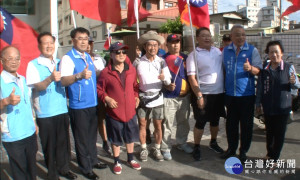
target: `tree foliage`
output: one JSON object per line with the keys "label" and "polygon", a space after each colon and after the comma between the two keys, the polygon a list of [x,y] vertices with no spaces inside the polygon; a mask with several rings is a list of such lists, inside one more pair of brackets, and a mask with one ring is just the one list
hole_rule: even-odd
{"label": "tree foliage", "polygon": [[183,25],[182,25],[180,20],[180,16],[179,16],[174,20],[167,20],[167,22],[163,24],[162,25],[159,30],[159,32],[164,33],[169,33],[182,34],[183,29]]}

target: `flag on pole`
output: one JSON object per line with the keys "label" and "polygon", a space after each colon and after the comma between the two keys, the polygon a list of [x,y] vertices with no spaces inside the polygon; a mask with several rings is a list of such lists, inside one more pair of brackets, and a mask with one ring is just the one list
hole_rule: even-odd
{"label": "flag on pole", "polygon": [[[190,5],[191,15],[193,26],[197,28],[201,27],[205,27],[209,28],[210,22],[208,6],[207,0],[189,0],[190,1]],[[187,0],[178,0],[178,4],[180,16],[181,21],[183,24],[190,25],[189,14],[187,2],[186,3]]]}
{"label": "flag on pole", "polygon": [[[12,45],[18,48],[20,52],[21,58],[21,62],[20,66],[18,70],[18,73],[24,76],[26,76],[26,71],[29,60],[30,61],[34,59],[40,55],[40,52],[38,48],[37,36],[38,36],[37,32],[30,26],[12,15],[0,6],[0,11],[1,15],[0,22],[1,27],[0,30],[0,50],[7,46]],[[0,70],[1,72],[2,70],[2,65]]]}
{"label": "flag on pole", "polygon": [[[129,0],[128,4],[127,19],[127,24],[130,28],[136,21],[137,14],[139,18],[139,20],[146,18],[146,17],[151,15],[151,13],[150,13],[141,6],[141,0]],[[137,7],[133,5],[136,3],[138,3],[138,9],[134,8]]]}
{"label": "flag on pole", "polygon": [[87,17],[93,19],[105,22],[114,24],[121,25],[121,9],[119,0],[69,0],[70,2],[70,6],[71,10],[74,10]]}
{"label": "flag on pole", "polygon": [[175,74],[176,75],[177,75],[181,65],[183,62],[183,57],[174,55],[168,55],[165,59],[166,62],[171,73]]}
{"label": "flag on pole", "polygon": [[110,30],[108,28],[107,31],[108,35],[107,39],[104,44],[104,48],[107,50],[108,50],[111,44],[111,39],[112,39],[110,34]]}
{"label": "flag on pole", "polygon": [[300,0],[287,0],[291,2],[292,2],[293,5],[288,7],[285,11],[281,16],[282,19],[284,15],[285,16],[286,16],[299,10],[300,10]]}

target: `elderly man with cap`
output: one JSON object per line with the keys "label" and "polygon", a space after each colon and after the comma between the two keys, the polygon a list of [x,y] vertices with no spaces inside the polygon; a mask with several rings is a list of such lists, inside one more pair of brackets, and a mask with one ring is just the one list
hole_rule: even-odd
{"label": "elderly man with cap", "polygon": [[185,151],[187,153],[192,153],[193,149],[186,144],[188,134],[190,129],[188,120],[190,113],[190,87],[188,82],[187,73],[185,68],[187,56],[180,52],[180,38],[177,34],[172,34],[167,37],[167,41],[168,53],[163,56],[169,69],[172,76],[170,88],[164,90],[164,111],[163,134],[163,138],[161,148],[161,150],[165,160],[171,160],[172,158],[170,151],[171,149],[171,141],[172,127],[175,119],[177,123],[176,140],[178,149]]}
{"label": "elderly man with cap", "polygon": [[162,139],[162,129],[163,109],[163,98],[162,89],[163,85],[171,85],[171,75],[167,66],[166,65],[164,60],[157,55],[159,45],[164,44],[164,38],[156,33],[155,31],[149,31],[143,35],[138,40],[138,44],[142,45],[146,53],[140,60],[136,65],[137,72],[139,81],[140,99],[140,105],[138,109],[138,114],[140,130],[140,136],[141,148],[140,159],[147,162],[148,152],[146,145],[146,121],[152,118],[153,120],[155,131],[154,130],[155,141],[155,145],[153,155],[159,162],[164,160],[160,150],[160,146]]}
{"label": "elderly man with cap", "polygon": [[133,169],[140,170],[141,168],[140,164],[136,162],[133,158],[134,142],[139,141],[139,129],[136,114],[136,109],[139,103],[138,93],[139,89],[137,81],[136,71],[133,65],[126,60],[126,52],[127,46],[119,42],[116,42],[110,46],[110,63],[101,73],[97,83],[97,91],[98,95],[103,102],[107,104],[106,109],[106,122],[108,139],[109,139],[112,145],[114,160],[114,165],[113,172],[116,174],[121,174],[122,168],[119,157],[120,155],[120,146],[122,146],[124,141],[126,145],[128,159],[127,160],[128,163]]}

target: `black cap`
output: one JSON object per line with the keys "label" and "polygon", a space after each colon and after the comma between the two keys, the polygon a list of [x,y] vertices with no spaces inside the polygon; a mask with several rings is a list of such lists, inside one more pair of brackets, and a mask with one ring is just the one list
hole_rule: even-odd
{"label": "black cap", "polygon": [[112,44],[111,45],[109,49],[109,51],[114,51],[122,49],[128,49],[128,46],[123,44],[124,43],[118,42],[116,42]]}
{"label": "black cap", "polygon": [[170,34],[169,36],[168,34],[167,41],[168,42],[180,41],[180,37],[178,35],[174,34]]}
{"label": "black cap", "polygon": [[222,40],[225,41],[231,41],[230,35],[228,34],[224,34]]}

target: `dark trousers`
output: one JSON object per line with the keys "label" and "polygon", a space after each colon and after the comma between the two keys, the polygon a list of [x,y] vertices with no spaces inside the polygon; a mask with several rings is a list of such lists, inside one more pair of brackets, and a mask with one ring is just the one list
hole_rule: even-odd
{"label": "dark trousers", "polygon": [[59,179],[58,172],[63,174],[69,171],[70,153],[70,149],[69,126],[69,117],[67,113],[62,114],[46,118],[37,118],[37,123],[39,127],[39,134],[43,151],[45,162],[48,169],[48,179],[53,180]]}
{"label": "dark trousers", "polygon": [[92,108],[78,109],[72,109],[70,108],[69,112],[71,121],[71,125],[74,138],[75,142],[75,147],[77,159],[79,167],[84,174],[89,173],[91,172],[94,165],[98,163],[97,156],[97,150],[96,146],[97,136],[97,126],[98,124],[96,111],[96,107],[90,107]]}
{"label": "dark trousers", "polygon": [[35,133],[31,136],[18,141],[12,142],[2,142],[5,149],[6,149],[9,159],[10,166],[12,171],[12,175],[14,180],[36,180],[36,164],[37,142],[37,138]]}
{"label": "dark trousers", "polygon": [[265,115],[264,118],[265,116],[266,134],[266,140],[267,146],[266,144],[267,152],[267,156],[268,156],[272,159],[277,160],[280,156],[281,151],[283,146],[285,135],[287,123],[288,117],[289,119],[289,114],[285,114],[287,115],[273,115],[275,116]]}
{"label": "dark trousers", "polygon": [[254,112],[254,108],[255,96],[246,96],[240,97],[226,96],[225,101],[227,109],[227,114],[226,129],[228,145],[228,149],[234,152],[236,151],[238,147],[239,137],[239,126],[240,124],[241,134],[241,138],[240,153],[247,153],[250,147],[252,139],[253,124]]}

